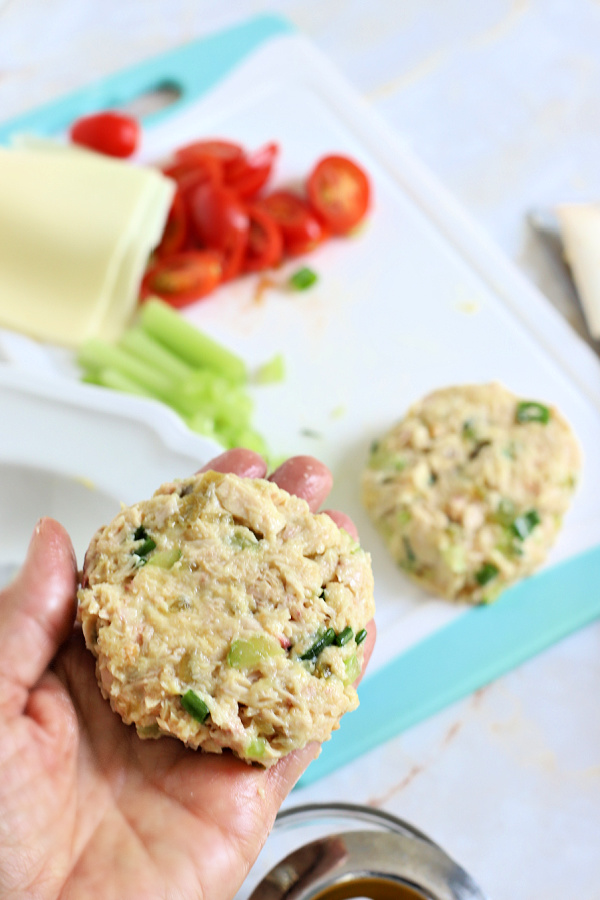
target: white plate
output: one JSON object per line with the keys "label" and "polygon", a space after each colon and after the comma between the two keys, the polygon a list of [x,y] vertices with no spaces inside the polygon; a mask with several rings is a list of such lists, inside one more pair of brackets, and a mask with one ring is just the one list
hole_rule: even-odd
{"label": "white plate", "polygon": [[137,399],[70,381],[59,376],[45,375],[0,365],[0,408],[2,415],[2,434],[0,447],[0,567],[23,560],[32,531],[39,517],[52,516],[64,524],[72,537],[80,566],[86,548],[93,533],[117,514],[121,503],[127,504],[147,498],[162,482],[189,475],[221,450],[216,445],[189,432],[175,415],[157,403]]}

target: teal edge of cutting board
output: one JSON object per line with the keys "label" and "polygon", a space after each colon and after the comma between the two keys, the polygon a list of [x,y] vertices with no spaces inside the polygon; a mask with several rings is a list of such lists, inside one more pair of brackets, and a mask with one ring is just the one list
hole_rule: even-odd
{"label": "teal edge of cutting board", "polygon": [[123,107],[144,94],[160,88],[172,87],[181,93],[179,98],[167,107],[147,117],[144,122],[153,123],[179,110],[216,84],[247,55],[272,38],[294,32],[294,26],[284,18],[274,15],[259,15],[99,80],[46,105],[0,124],[0,144],[7,144],[15,134],[33,132],[43,137],[62,132],[78,117],[103,109]]}
{"label": "teal edge of cutting board", "polygon": [[517,584],[506,591],[491,605],[472,608],[446,626],[411,647],[365,680],[359,687],[360,707],[342,719],[341,727],[323,747],[320,757],[312,762],[298,786],[306,786],[488,683],[600,615],[600,547],[599,545]]}

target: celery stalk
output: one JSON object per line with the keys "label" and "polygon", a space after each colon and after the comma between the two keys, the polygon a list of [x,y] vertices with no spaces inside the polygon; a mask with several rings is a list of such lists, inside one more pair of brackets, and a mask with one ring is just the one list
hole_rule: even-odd
{"label": "celery stalk", "polygon": [[165,346],[139,327],[135,327],[127,330],[119,342],[118,346],[144,361],[155,367],[166,375],[176,379],[184,379],[193,374],[193,368],[187,364],[168,350]]}
{"label": "celery stalk", "polygon": [[145,362],[132,355],[126,350],[109,344],[101,340],[93,338],[87,341],[80,347],[77,358],[78,363],[85,369],[92,370],[113,369],[130,379],[150,393],[162,399],[167,400],[173,396],[174,381]]}
{"label": "celery stalk", "polygon": [[154,395],[146,390],[134,381],[115,369],[107,368],[92,371],[83,376],[83,381],[89,383],[108,388],[114,389],[122,392],[155,399]]}
{"label": "celery stalk", "polygon": [[141,325],[146,332],[164,345],[184,361],[197,368],[207,368],[219,373],[229,381],[242,382],[247,378],[246,365],[242,359],[202,332],[186,320],[166,303],[157,299],[150,299],[142,305],[140,316]]}

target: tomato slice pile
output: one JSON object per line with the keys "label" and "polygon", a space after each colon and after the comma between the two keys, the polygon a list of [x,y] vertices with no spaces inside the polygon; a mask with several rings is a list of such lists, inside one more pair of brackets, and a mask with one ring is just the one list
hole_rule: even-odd
{"label": "tomato slice pile", "polygon": [[220,284],[248,272],[259,272],[277,267],[285,259],[308,253],[332,235],[347,235],[364,217],[370,205],[370,183],[367,175],[357,163],[343,156],[328,156],[318,161],[307,178],[302,192],[284,189],[268,192],[267,187],[280,153],[277,142],[271,142],[249,153],[239,143],[219,138],[198,140],[177,148],[161,171],[176,182],[177,188],[161,241],[154,254],[143,282],[141,296],[157,295],[175,306],[181,306],[206,296]]}

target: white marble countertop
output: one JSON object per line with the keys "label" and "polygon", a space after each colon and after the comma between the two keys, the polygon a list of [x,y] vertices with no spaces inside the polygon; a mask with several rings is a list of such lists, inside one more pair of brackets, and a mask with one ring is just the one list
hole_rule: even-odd
{"label": "white marble countertop", "polygon": [[[578,330],[584,331],[578,309],[564,292],[564,276],[524,221],[528,209],[574,199],[600,199],[600,3],[596,0],[313,0],[231,0],[226,4],[212,0],[53,0],[0,0],[0,110],[7,119],[104,75],[186,42],[236,18],[267,11],[285,14],[331,58],[349,81],[395,129],[508,255],[545,292]],[[428,833],[466,868],[494,900],[598,900],[600,896],[600,622],[576,634],[467,699],[368,754],[359,762],[293,796],[293,802],[339,800],[366,803],[395,813]]]}

